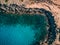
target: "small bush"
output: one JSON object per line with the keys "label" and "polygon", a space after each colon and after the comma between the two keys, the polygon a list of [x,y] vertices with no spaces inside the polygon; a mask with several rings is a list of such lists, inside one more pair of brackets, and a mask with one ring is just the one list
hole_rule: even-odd
{"label": "small bush", "polygon": [[8,2],[8,0],[5,0],[5,2]]}

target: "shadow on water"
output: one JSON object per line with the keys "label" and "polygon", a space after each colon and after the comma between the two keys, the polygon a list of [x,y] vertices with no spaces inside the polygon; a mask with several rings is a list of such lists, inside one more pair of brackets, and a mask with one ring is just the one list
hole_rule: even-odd
{"label": "shadow on water", "polygon": [[[47,33],[47,29],[46,28],[47,24],[46,17],[42,15],[34,14],[20,14],[22,15],[16,14],[12,14],[0,13],[0,45],[38,45],[40,43],[36,43],[44,40]],[[33,43],[34,43],[35,44],[33,44]]]}

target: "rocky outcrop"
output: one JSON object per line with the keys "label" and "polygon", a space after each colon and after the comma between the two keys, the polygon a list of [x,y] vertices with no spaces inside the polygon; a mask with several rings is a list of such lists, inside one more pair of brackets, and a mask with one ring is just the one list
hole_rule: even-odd
{"label": "rocky outcrop", "polygon": [[39,8],[26,8],[22,5],[19,6],[15,4],[11,4],[8,6],[5,4],[1,5],[3,4],[0,4],[0,12],[3,11],[1,12],[12,13],[16,13],[21,14],[26,13],[33,14],[37,14],[41,13]]}
{"label": "rocky outcrop", "polygon": [[[8,2],[5,2],[4,0],[0,0],[0,3],[2,3],[2,4],[0,4],[0,12],[6,12],[6,13],[18,13],[18,14],[28,13],[28,14],[33,14],[34,13],[34,14],[38,14],[39,13],[40,14],[41,13],[41,14],[45,14],[41,12],[40,8],[43,8],[50,11],[52,13],[52,16],[54,16],[54,19],[51,20],[55,20],[55,22],[57,26],[57,28],[60,28],[60,0],[35,0],[35,1],[34,0],[23,0],[22,2],[20,0],[10,0]],[[5,5],[6,3],[8,6],[5,6],[4,8],[3,4]],[[24,4],[24,5],[21,5],[21,4]],[[13,4],[13,6],[11,4]],[[37,3],[37,2],[39,2]],[[18,4],[16,5],[16,4]],[[18,6],[18,5],[20,5]],[[34,8],[32,9],[32,8]],[[25,10],[23,11],[23,10]],[[44,45],[46,45],[44,44]],[[24,5],[25,5],[25,6]],[[37,10],[36,10],[37,9]],[[53,17],[52,17],[53,18]],[[56,43],[56,42],[55,42]],[[59,42],[60,43],[60,42]],[[54,45],[55,45],[55,44]]]}
{"label": "rocky outcrop", "polygon": [[47,44],[50,45],[55,41],[56,37],[56,25],[54,19],[54,17],[53,17],[51,12],[46,10],[42,8],[25,8],[24,5],[21,5],[19,6],[15,4],[5,5],[7,4],[0,4],[0,12],[10,13],[23,14],[23,13],[26,14],[43,14],[41,15],[45,14],[46,18],[47,16],[48,22],[50,26],[48,30],[48,33]]}

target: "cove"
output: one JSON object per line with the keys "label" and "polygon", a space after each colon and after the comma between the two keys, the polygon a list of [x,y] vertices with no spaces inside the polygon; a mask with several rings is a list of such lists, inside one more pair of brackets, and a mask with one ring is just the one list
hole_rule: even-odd
{"label": "cove", "polygon": [[0,45],[39,45],[39,44],[35,42],[37,42],[41,43],[39,42],[44,40],[47,33],[47,27],[46,29],[47,23],[47,21],[45,16],[38,14],[20,14],[22,15],[18,14],[12,14],[0,13]]}
{"label": "cove", "polygon": [[34,32],[31,28],[30,26],[24,26],[17,24],[19,25],[13,26],[8,26],[4,25],[6,26],[1,26],[0,29],[1,30],[0,35],[1,36],[0,39],[0,45],[29,45],[34,39]]}

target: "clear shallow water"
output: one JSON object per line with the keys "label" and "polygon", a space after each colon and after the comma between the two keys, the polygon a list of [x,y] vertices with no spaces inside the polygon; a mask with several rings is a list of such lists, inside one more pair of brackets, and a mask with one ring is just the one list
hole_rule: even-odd
{"label": "clear shallow water", "polygon": [[31,44],[34,39],[35,39],[34,36],[35,34],[31,27],[32,26],[25,26],[18,24],[19,25],[12,26],[6,25],[8,26],[4,25],[6,26],[1,26],[0,29],[0,45],[26,45]]}
{"label": "clear shallow water", "polygon": [[47,26],[46,18],[44,16],[40,15],[41,16],[37,15],[32,15],[24,14],[19,16],[19,15],[14,14],[10,14],[0,13],[0,45],[31,45],[37,41],[38,42],[42,40],[44,40],[44,38],[47,33],[46,24]]}

